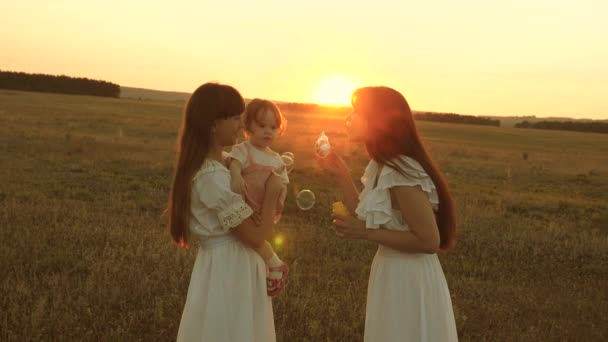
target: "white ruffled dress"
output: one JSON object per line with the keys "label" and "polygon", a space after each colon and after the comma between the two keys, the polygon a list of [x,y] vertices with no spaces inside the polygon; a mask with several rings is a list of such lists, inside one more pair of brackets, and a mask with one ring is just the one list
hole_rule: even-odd
{"label": "white ruffled dress", "polygon": [[[380,245],[372,263],[368,285],[365,330],[365,341],[373,342],[410,341],[457,341],[457,334],[450,295],[445,277],[436,254],[405,253]],[[409,157],[401,156],[392,160],[406,171],[407,177],[385,165],[378,176],[379,165],[372,160],[368,165],[361,179],[365,189],[361,192],[356,213],[358,218],[366,221],[367,229],[383,228],[400,231],[409,230],[399,210],[393,209],[389,189],[398,186],[419,186],[427,195],[432,206],[435,211],[439,203],[437,191],[431,179],[417,161]],[[377,186],[373,186],[377,177]]]}
{"label": "white ruffled dress", "polygon": [[192,239],[200,239],[200,246],[192,272],[186,300],[178,332],[177,341],[196,341],[267,342],[276,340],[271,300],[266,291],[266,267],[261,257],[235,237],[230,230],[235,227],[252,214],[251,208],[245,203],[240,195],[230,191],[230,171],[219,162],[207,159],[192,181],[190,230]]}

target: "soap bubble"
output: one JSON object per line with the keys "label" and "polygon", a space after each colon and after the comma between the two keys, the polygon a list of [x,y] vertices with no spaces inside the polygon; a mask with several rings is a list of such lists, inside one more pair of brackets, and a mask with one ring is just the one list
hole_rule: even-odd
{"label": "soap bubble", "polygon": [[285,152],[280,156],[286,156],[290,158],[295,161],[295,155],[291,152]]}
{"label": "soap bubble", "polygon": [[285,167],[287,173],[290,173],[294,166],[294,159],[284,154],[282,156],[281,154],[281,159]]}
{"label": "soap bubble", "polygon": [[299,208],[303,210],[310,210],[314,205],[316,200],[315,195],[312,191],[306,189],[299,192],[296,198],[296,202]]}
{"label": "soap bubble", "polygon": [[317,156],[321,158],[325,158],[329,153],[331,149],[331,145],[329,141],[329,139],[325,134],[325,132],[322,132],[318,138],[315,143],[315,152]]}
{"label": "soap bubble", "polygon": [[352,127],[353,114],[352,113],[348,115],[346,119],[346,125],[347,129],[353,128]]}

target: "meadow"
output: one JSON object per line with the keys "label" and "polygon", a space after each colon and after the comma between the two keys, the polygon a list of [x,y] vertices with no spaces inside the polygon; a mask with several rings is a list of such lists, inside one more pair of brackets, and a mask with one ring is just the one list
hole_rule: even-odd
{"label": "meadow", "polygon": [[[0,90],[0,321],[0,341],[170,341],[175,339],[197,247],[184,250],[171,242],[163,217],[173,169],[176,135],[184,102],[147,101],[35,93]],[[427,146],[450,184],[457,208],[459,239],[455,249],[439,256],[451,291],[460,341],[601,341],[608,335],[608,135],[419,122],[418,127]],[[278,152],[292,151],[296,156],[285,211],[276,231],[284,243],[275,245],[279,254],[291,267],[288,289],[273,301],[278,341],[361,341],[364,325],[366,286],[370,265],[377,246],[368,242],[339,240],[331,231],[330,202],[340,199],[335,185],[314,165],[313,144],[320,131],[325,131],[352,168],[353,179],[358,180],[367,161],[364,149],[347,142],[342,115],[287,112],[288,130],[273,147]],[[308,188],[318,196],[315,208],[304,212],[295,205],[295,193]]]}

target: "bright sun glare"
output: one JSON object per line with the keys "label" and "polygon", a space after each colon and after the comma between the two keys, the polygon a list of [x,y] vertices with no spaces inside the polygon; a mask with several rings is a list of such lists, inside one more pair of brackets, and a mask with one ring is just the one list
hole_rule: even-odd
{"label": "bright sun glare", "polygon": [[315,103],[331,105],[345,105],[350,104],[350,98],[353,90],[355,90],[355,84],[350,78],[339,76],[324,79],[319,85],[313,99]]}

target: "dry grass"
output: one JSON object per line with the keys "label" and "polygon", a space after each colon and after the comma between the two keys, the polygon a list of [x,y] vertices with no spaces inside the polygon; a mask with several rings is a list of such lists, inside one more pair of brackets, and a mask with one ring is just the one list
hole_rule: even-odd
{"label": "dry grass", "polygon": [[[0,341],[42,340],[169,341],[176,335],[196,248],[185,251],[172,244],[159,217],[165,205],[170,179],[176,133],[182,105],[176,103],[0,91],[0,238],[3,243],[0,253]],[[456,250],[440,256],[453,299],[459,334],[462,341],[563,340],[597,341],[608,336],[608,293],[605,288],[608,277],[608,135],[440,124],[420,122],[419,129],[450,183],[457,204],[460,235]],[[327,131],[337,148],[345,153],[357,179],[366,163],[362,149],[346,144],[341,121],[302,113],[286,113],[289,120],[288,134],[277,143],[276,150],[295,152],[297,167],[292,173],[291,191],[279,230],[287,240],[278,253],[291,264],[290,286],[274,303],[278,341],[361,341],[364,320],[366,281],[375,246],[369,243],[338,240],[330,231],[329,203],[337,198],[333,186],[312,163],[312,143],[321,130]],[[294,193],[303,188],[313,189],[319,199],[312,211],[300,212],[294,204]]]}

